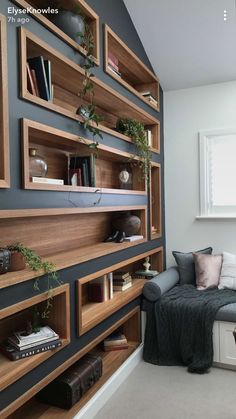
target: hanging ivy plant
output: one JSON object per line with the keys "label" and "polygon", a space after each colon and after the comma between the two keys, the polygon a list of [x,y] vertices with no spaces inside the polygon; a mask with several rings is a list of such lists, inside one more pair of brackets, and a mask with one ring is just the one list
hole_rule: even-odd
{"label": "hanging ivy plant", "polygon": [[[143,177],[149,181],[149,176],[151,163],[151,159],[152,155],[148,144],[144,125],[136,120],[125,118],[121,118],[123,119],[118,119],[116,126],[118,132],[125,134],[131,138],[136,148],[136,153],[139,158],[139,165],[143,173]],[[131,156],[131,159],[134,159],[134,156]]]}

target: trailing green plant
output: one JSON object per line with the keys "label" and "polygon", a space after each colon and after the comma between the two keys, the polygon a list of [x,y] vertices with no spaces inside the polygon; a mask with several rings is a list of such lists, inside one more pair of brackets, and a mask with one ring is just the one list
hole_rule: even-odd
{"label": "trailing green plant", "polygon": [[[52,302],[53,298],[52,295],[53,285],[61,285],[62,282],[60,280],[54,264],[50,262],[43,260],[36,252],[20,243],[13,244],[7,247],[10,252],[16,251],[22,254],[26,264],[32,271],[36,272],[43,271],[47,276],[47,288],[48,296],[45,307],[41,315],[42,318],[48,318],[52,306]],[[40,290],[39,283],[39,278],[36,278],[34,284],[34,290],[38,291]]]}
{"label": "trailing green plant", "polygon": [[[125,134],[131,138],[136,148],[136,153],[139,158],[139,165],[142,171],[143,177],[149,181],[149,177],[151,162],[151,153],[150,148],[148,144],[144,125],[133,119],[123,118],[118,120],[116,126],[118,132]],[[134,159],[134,156],[132,154],[131,159]]]}

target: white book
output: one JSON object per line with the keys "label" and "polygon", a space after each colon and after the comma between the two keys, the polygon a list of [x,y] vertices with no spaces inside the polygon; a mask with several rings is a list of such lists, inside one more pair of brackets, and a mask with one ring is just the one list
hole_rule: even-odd
{"label": "white book", "polygon": [[29,344],[21,346],[15,343],[14,339],[11,336],[9,339],[8,337],[8,342],[15,348],[18,350],[22,351],[28,349],[30,349],[42,344],[53,343],[54,341],[58,341],[58,338],[56,337],[48,338],[44,340],[42,340]]}
{"label": "white book", "polygon": [[130,288],[131,286],[132,288],[132,282],[129,282],[129,283],[122,285],[114,285],[113,289],[115,290],[113,291],[124,291]]}
{"label": "white book", "polygon": [[35,183],[51,184],[58,185],[64,185],[64,180],[62,179],[57,179],[41,177],[32,177],[32,182]]}
{"label": "white book", "polygon": [[143,239],[145,237],[142,235],[135,235],[131,236],[125,237],[124,241],[131,242]]}
{"label": "white book", "polygon": [[152,131],[150,130],[146,130],[146,134],[148,146],[151,147],[152,145]]}
{"label": "white book", "polygon": [[29,334],[28,336],[25,330],[23,330],[13,333],[13,336],[8,339],[11,339],[16,344],[20,347],[21,347],[34,343],[39,343],[39,342],[49,338],[59,338],[59,335],[52,330],[49,326],[45,326],[40,328],[39,332]]}
{"label": "white book", "polygon": [[108,274],[109,286],[109,296],[111,300],[113,297],[113,272],[112,272]]}

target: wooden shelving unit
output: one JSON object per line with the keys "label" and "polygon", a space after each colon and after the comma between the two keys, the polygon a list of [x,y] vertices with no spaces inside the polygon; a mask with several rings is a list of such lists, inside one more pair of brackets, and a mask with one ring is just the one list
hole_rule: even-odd
{"label": "wooden shelving unit", "polygon": [[[24,119],[22,122],[22,141],[23,163],[23,188],[28,189],[65,191],[80,192],[84,192],[109,193],[147,195],[146,183],[142,177],[140,166],[138,164],[138,158],[131,166],[129,153],[101,144],[99,145],[97,150],[95,151],[88,147],[93,142],[82,137],[41,124],[37,122]],[[96,155],[96,187],[74,186],[68,185],[68,160],[70,155],[87,156],[92,154]],[[65,185],[38,184],[31,181],[29,174],[29,148],[36,148],[39,154],[45,158],[48,164],[48,169],[47,178],[64,179]],[[125,164],[129,167],[132,173],[132,189],[120,189],[119,180],[119,173]]]}
{"label": "wooden shelving unit", "polygon": [[[53,48],[36,36],[24,28],[20,28],[20,48],[21,70],[21,97],[31,102],[44,107],[52,111],[54,111],[73,119],[82,121],[82,117],[76,114],[77,109],[83,104],[88,103],[79,97],[79,93],[84,79],[84,71],[81,67]],[[123,96],[93,76],[94,94],[94,99],[97,113],[104,119],[98,126],[101,131],[108,133],[126,141],[132,142],[129,137],[116,131],[116,123],[119,118],[130,118],[135,119],[152,129],[159,125],[159,121],[151,115],[141,109]],[[52,66],[52,83],[54,87],[54,97],[53,101],[47,101],[31,94],[27,89],[27,69],[26,65],[27,59],[37,56],[42,56],[46,59],[50,59]],[[158,134],[158,129],[153,131],[154,135]]]}
{"label": "wooden shelving unit", "polygon": [[[8,414],[9,419],[20,419],[28,417],[38,419],[48,419],[53,417],[67,419],[72,419],[98,390],[125,361],[136,349],[140,344],[141,337],[140,330],[140,308],[136,307],[127,314],[93,341],[54,371],[48,376],[31,389],[2,412],[2,418],[5,419]],[[103,363],[103,372],[102,376],[97,383],[87,391],[80,401],[73,406],[70,410],[65,410],[43,404],[39,402],[34,397],[39,391],[74,363],[87,353],[95,350],[97,354],[102,355]],[[124,350],[109,352],[105,353],[99,344],[115,330],[119,330],[127,337],[129,348]]]}
{"label": "wooden shelving unit", "polygon": [[[51,7],[54,8],[61,7],[65,6],[66,10],[76,11],[79,7],[81,12],[85,19],[90,29],[93,36],[94,42],[94,61],[97,66],[100,62],[99,34],[99,17],[91,7],[83,0],[51,0]],[[86,50],[51,21],[46,16],[46,14],[32,13],[32,16],[53,33],[64,41],[73,48],[82,54],[86,56]],[[37,9],[39,8],[43,8],[47,9],[49,4],[48,0],[12,0],[18,5],[25,9],[32,6]]]}
{"label": "wooden shelving unit", "polygon": [[[28,247],[36,251],[40,256],[44,257],[49,261],[55,264],[57,270],[63,269],[92,259],[135,246],[147,240],[147,207],[144,205],[136,206],[105,207],[73,208],[43,209],[0,211],[0,229],[1,233],[0,244],[0,248],[15,242],[16,240]],[[111,234],[111,226],[112,218],[117,212],[121,213],[129,211],[141,219],[141,228],[139,234],[143,234],[144,238],[135,242],[113,243],[104,243],[105,238]],[[28,269],[16,272],[9,272],[1,276],[0,288],[2,288],[31,279],[35,277],[35,273]],[[43,275],[43,272],[37,272],[37,276]],[[27,229],[23,226],[27,225]]]}
{"label": "wooden shelving unit", "polygon": [[[104,68],[107,73],[108,74],[134,94],[140,99],[157,111],[160,111],[159,84],[158,78],[155,75],[133,52],[112,30],[107,24],[104,28],[105,42],[105,55]],[[111,53],[118,59],[120,76],[114,73],[110,68],[108,62],[108,54]],[[157,101],[157,106],[149,102],[146,98],[140,94],[144,91],[150,91],[152,95]]]}
{"label": "wooden shelving unit", "polygon": [[4,15],[0,15],[0,188],[9,188],[10,184],[9,152],[9,127],[8,104],[8,83],[7,60],[7,42],[6,19]]}
{"label": "wooden shelving unit", "polygon": [[162,219],[161,214],[162,210],[161,193],[161,165],[152,161],[151,165],[150,182],[150,217],[151,235],[151,239],[161,238],[162,233]]}
{"label": "wooden shelving unit", "polygon": [[146,280],[142,279],[133,279],[133,283],[132,287],[125,291],[121,292],[114,292],[113,298],[105,302],[97,303],[92,303],[88,301],[88,290],[89,282],[101,276],[121,269],[131,273],[143,268],[142,264],[146,256],[150,256],[152,269],[154,269],[160,272],[163,270],[163,248],[159,247],[151,251],[143,253],[139,255],[111,266],[107,268],[89,275],[77,281],[78,297],[78,334],[82,335],[119,309],[142,294],[142,289]]}
{"label": "wooden shelving unit", "polygon": [[[52,356],[57,352],[70,343],[70,321],[69,298],[69,285],[66,284],[52,290],[53,304],[49,316],[49,318],[45,319],[45,323],[58,333],[62,341],[62,346],[56,349],[23,359],[16,361],[12,361],[10,360],[2,354],[0,354],[0,391],[12,384],[24,375]],[[39,311],[41,306],[43,308],[48,296],[48,292],[36,296],[1,310],[0,313],[0,329],[1,343],[15,331],[25,327],[26,321],[32,319],[33,311],[32,309],[36,306]]]}

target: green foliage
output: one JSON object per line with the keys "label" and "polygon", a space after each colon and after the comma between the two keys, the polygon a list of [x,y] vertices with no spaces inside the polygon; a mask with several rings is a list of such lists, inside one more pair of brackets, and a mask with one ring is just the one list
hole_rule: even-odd
{"label": "green foliage", "polygon": [[125,134],[131,138],[136,148],[136,153],[139,157],[139,164],[143,173],[145,179],[149,180],[149,175],[151,159],[151,153],[150,148],[147,141],[144,125],[136,120],[125,118],[118,120],[116,126],[118,132]]}
{"label": "green foliage", "polygon": [[[53,285],[61,285],[62,282],[59,279],[57,271],[56,273],[56,268],[54,264],[50,262],[43,260],[36,252],[20,243],[16,243],[7,247],[11,251],[15,251],[20,252],[23,256],[26,264],[33,272],[43,271],[47,276],[48,285],[47,289],[48,293],[48,297],[45,308],[41,314],[41,318],[46,318],[49,316],[50,310],[52,306],[52,293]],[[40,290],[39,285],[39,278],[36,278],[34,284],[34,290],[38,291]]]}

